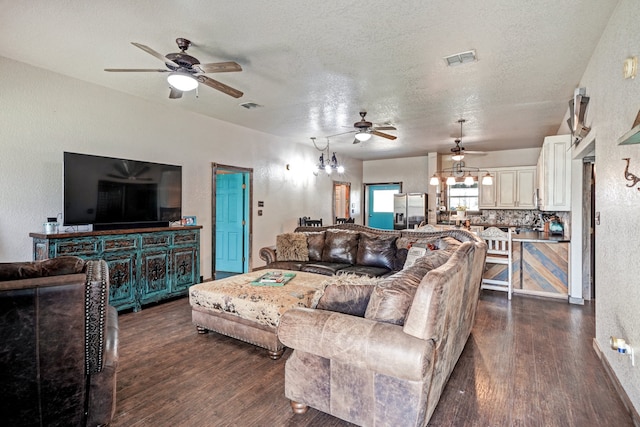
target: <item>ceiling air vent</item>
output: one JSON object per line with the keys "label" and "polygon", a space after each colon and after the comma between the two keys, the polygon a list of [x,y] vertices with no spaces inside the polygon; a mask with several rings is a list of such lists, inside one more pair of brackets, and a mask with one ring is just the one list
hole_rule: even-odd
{"label": "ceiling air vent", "polygon": [[443,58],[448,66],[454,66],[458,65],[477,61],[476,53],[474,49],[469,51],[463,52],[448,56]]}
{"label": "ceiling air vent", "polygon": [[242,103],[239,105],[247,109],[252,109],[257,108],[262,106],[258,104],[253,102],[244,102],[246,103]]}

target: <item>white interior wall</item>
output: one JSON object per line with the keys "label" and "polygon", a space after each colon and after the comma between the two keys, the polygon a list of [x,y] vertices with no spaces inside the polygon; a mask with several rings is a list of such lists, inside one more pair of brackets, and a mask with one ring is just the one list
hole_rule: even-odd
{"label": "white interior wall", "polygon": [[[0,262],[32,260],[32,243],[28,233],[41,231],[46,218],[62,212],[62,152],[69,151],[183,165],[183,215],[195,215],[199,225],[204,225],[201,234],[201,275],[211,278],[211,162],[253,169],[253,207],[252,266],[263,265],[257,254],[260,247],[274,244],[277,233],[294,230],[298,217],[311,214],[315,217],[332,218],[332,179],[323,174],[315,176],[304,167],[317,161],[318,153],[314,148],[175,108],[170,105],[152,103],[108,89],[0,57],[0,91],[2,98],[0,105],[0,186]],[[340,160],[346,164],[347,173],[338,180],[352,182],[353,202],[360,202],[362,162],[340,156]],[[262,216],[257,216],[257,204],[260,200],[265,202]],[[299,166],[292,171],[285,171],[286,163]],[[175,102],[197,102],[197,98],[185,98]],[[212,92],[206,96],[226,96]]]}
{"label": "white interior wall", "polygon": [[383,160],[373,160],[363,162],[363,182],[369,184],[396,182],[402,182],[402,191],[406,193],[428,193],[428,179],[429,175],[428,166],[428,156],[421,156],[419,157],[414,157]]}
{"label": "white interior wall", "polygon": [[640,228],[638,217],[640,210],[640,190],[626,186],[623,158],[631,158],[631,172],[640,176],[640,144],[623,146],[617,145],[617,139],[631,128],[640,107],[640,78],[624,80],[622,74],[623,62],[629,56],[640,56],[640,32],[628,30],[636,27],[640,19],[640,8],[637,0],[621,0],[610,20],[579,84],[586,89],[590,99],[586,120],[595,136],[596,170],[596,211],[600,211],[600,225],[596,225],[596,341],[636,409],[640,412],[640,364],[636,355],[636,366],[632,367],[630,358],[610,350],[609,339],[611,335],[626,339],[640,354],[640,262],[640,247],[638,243]]}

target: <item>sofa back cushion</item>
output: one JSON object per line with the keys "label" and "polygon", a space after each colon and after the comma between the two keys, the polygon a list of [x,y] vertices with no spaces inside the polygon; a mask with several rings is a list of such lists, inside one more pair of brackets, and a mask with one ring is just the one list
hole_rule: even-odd
{"label": "sofa back cushion", "polygon": [[376,235],[368,233],[360,233],[360,237],[358,245],[356,264],[360,265],[382,267],[393,270],[395,266],[396,247],[395,242],[398,236],[392,234],[388,235]]}
{"label": "sofa back cushion", "polygon": [[303,233],[297,233],[287,233],[281,234],[276,237],[276,253],[277,261],[309,261],[309,254],[307,240],[307,236]]}
{"label": "sofa back cushion", "polygon": [[358,232],[347,230],[334,230],[330,229],[325,231],[325,239],[322,257],[322,261],[325,262],[355,264],[357,257],[358,245],[360,233]]}
{"label": "sofa back cushion", "polygon": [[417,260],[412,266],[384,279],[377,285],[370,298],[365,314],[365,318],[377,321],[399,325],[403,325],[419,284],[425,275],[430,271],[446,263],[450,256],[446,251],[434,250],[429,250],[425,255]]}
{"label": "sofa back cushion", "polygon": [[52,276],[81,273],[84,269],[85,263],[81,258],[73,256],[65,256],[45,260],[30,262],[20,262],[0,263],[0,281],[16,280]]}
{"label": "sofa back cushion", "polygon": [[322,261],[322,257],[324,248],[325,240],[325,234],[324,230],[319,232],[303,232],[307,236],[308,256],[310,261]]}

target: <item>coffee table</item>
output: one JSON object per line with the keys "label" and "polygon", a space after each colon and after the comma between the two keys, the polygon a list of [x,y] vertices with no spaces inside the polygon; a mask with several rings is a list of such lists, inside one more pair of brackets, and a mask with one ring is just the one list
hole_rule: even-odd
{"label": "coffee table", "polygon": [[277,337],[277,328],[281,315],[292,307],[315,307],[329,276],[296,271],[277,270],[286,273],[295,273],[295,277],[283,286],[255,286],[250,283],[270,270],[261,270],[217,280],[211,281],[191,286],[189,292],[189,299],[192,310],[192,320],[199,333],[214,331],[267,349],[269,356],[275,360],[281,357],[284,347]]}

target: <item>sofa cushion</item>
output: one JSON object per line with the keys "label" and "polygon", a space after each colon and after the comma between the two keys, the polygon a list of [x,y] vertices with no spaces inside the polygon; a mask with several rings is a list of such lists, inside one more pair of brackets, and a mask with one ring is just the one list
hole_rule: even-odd
{"label": "sofa cushion", "polygon": [[309,262],[302,266],[301,267],[301,271],[325,275],[335,275],[339,271],[345,268],[350,266],[350,264],[342,263],[318,262]]}
{"label": "sofa cushion", "polygon": [[360,233],[348,230],[326,230],[324,246],[322,257],[322,262],[355,264],[356,262]]}
{"label": "sofa cushion", "polygon": [[342,274],[329,279],[317,304],[316,308],[326,310],[333,311],[356,316],[363,317],[369,302],[370,297],[375,285],[380,279],[373,278],[348,274]]}
{"label": "sofa cushion", "polygon": [[307,240],[307,236],[303,233],[297,233],[287,233],[281,234],[276,237],[276,253],[277,261],[309,261],[309,254]]}
{"label": "sofa cushion", "polygon": [[410,267],[381,280],[373,292],[364,317],[372,320],[390,323],[398,325],[403,325],[417,289],[421,281],[428,272],[446,263],[450,255],[444,251],[435,250],[429,251]]}
{"label": "sofa cushion", "polygon": [[325,241],[325,231],[319,232],[303,232],[307,237],[307,241],[309,261],[322,261],[322,257]]}
{"label": "sofa cushion", "polygon": [[33,262],[13,262],[0,264],[0,281],[16,280],[41,277],[81,273],[85,265],[85,261],[78,257],[72,256],[65,256]]}
{"label": "sofa cushion", "polygon": [[376,235],[368,233],[360,233],[356,262],[357,265],[383,267],[390,270],[394,269],[396,250],[395,240],[399,237],[395,235]]}
{"label": "sofa cushion", "polygon": [[369,266],[359,265],[352,265],[346,267],[342,269],[337,272],[338,275],[347,274],[351,274],[359,276],[372,277],[382,277],[387,275],[393,271],[384,267]]}

